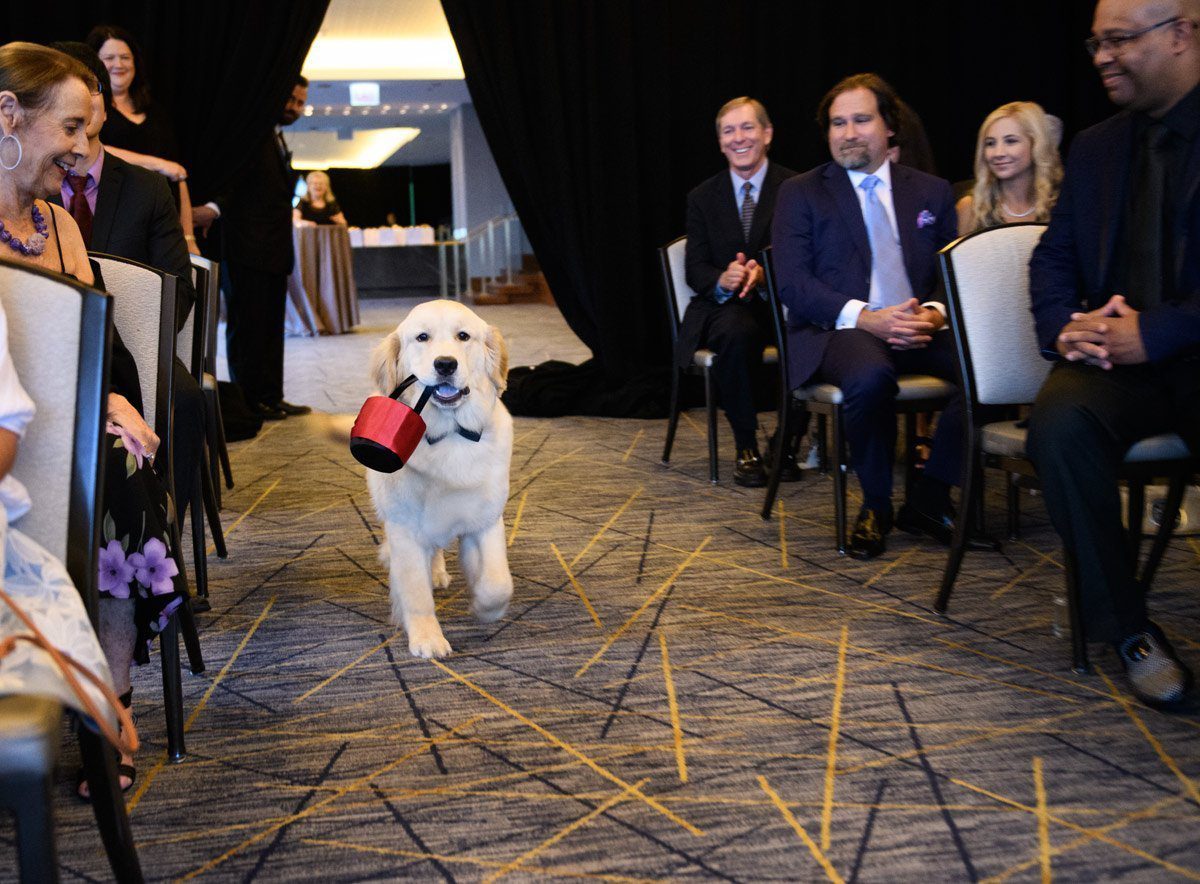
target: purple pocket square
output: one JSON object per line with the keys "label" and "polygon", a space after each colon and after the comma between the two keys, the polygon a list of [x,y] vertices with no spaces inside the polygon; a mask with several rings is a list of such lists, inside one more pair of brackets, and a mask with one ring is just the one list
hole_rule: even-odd
{"label": "purple pocket square", "polygon": [[935,224],[937,219],[933,213],[926,209],[920,212],[917,218],[917,224],[918,230]]}

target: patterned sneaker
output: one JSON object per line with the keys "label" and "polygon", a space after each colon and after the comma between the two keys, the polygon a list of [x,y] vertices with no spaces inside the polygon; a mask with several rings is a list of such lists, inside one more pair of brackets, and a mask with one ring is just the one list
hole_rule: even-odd
{"label": "patterned sneaker", "polygon": [[1129,636],[1119,644],[1118,651],[1135,694],[1145,703],[1153,707],[1170,707],[1183,700],[1192,683],[1192,673],[1176,656],[1168,641],[1158,628],[1152,624],[1146,631]]}

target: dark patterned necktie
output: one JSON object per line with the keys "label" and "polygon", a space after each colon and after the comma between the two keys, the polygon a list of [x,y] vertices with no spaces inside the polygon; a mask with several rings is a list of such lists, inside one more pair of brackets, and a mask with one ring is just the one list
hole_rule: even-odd
{"label": "dark patterned necktie", "polygon": [[81,232],[85,246],[90,246],[93,222],[93,213],[86,197],[86,188],[88,176],[69,173],[67,177],[68,186],[72,193],[72,197],[68,208]]}
{"label": "dark patterned necktie", "polygon": [[1128,275],[1126,296],[1130,305],[1139,310],[1151,309],[1162,303],[1163,277],[1165,177],[1165,164],[1162,150],[1169,131],[1163,123],[1156,122],[1148,127],[1141,149],[1131,195],[1135,201],[1130,215],[1131,223],[1128,239]]}
{"label": "dark patterned necktie", "polygon": [[750,232],[752,225],[756,204],[751,194],[753,187],[751,181],[746,181],[743,185],[742,189],[743,193],[743,199],[741,209],[741,221],[745,240],[749,243]]}

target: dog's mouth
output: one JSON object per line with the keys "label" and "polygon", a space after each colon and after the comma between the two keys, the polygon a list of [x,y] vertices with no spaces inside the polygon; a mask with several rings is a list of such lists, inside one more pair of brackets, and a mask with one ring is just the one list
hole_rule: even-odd
{"label": "dog's mouth", "polygon": [[457,405],[470,392],[469,387],[458,388],[448,383],[440,383],[434,388],[432,398],[438,405],[445,406]]}

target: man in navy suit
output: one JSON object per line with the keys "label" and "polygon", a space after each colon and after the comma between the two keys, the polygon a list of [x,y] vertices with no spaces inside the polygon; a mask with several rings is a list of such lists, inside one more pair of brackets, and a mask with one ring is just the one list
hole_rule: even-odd
{"label": "man in navy suit", "polygon": [[1058,202],[1030,265],[1032,306],[1043,352],[1056,361],[1031,415],[1028,452],[1038,469],[1049,515],[1076,567],[1088,637],[1115,643],[1135,692],[1147,703],[1169,706],[1184,698],[1192,677],[1149,617],[1122,527],[1116,473],[1126,451],[1136,440],[1159,433],[1179,432],[1194,454],[1200,453],[1200,35],[1199,0],[1100,0],[1087,44],[1109,96],[1124,111],[1075,137]]}
{"label": "man in navy suit", "polygon": [[[957,375],[951,339],[940,331],[945,323],[943,307],[929,298],[938,287],[937,252],[956,235],[952,190],[948,182],[887,160],[887,152],[899,129],[897,96],[877,74],[857,74],[838,83],[821,101],[817,124],[827,136],[833,160],[784,183],[778,196],[773,235],[780,298],[788,307],[789,384],[794,387],[814,381],[833,383],[842,389],[846,439],[865,499],[850,539],[848,554],[867,559],[881,554],[894,520],[891,503],[896,425],[894,406],[898,374],[923,373],[954,381]],[[961,462],[961,400],[956,396],[938,422],[932,454],[921,479],[895,521],[903,530],[925,532],[948,544],[953,530],[949,488],[958,482]]]}
{"label": "man in navy suit", "polygon": [[[686,277],[689,286],[697,293],[683,316],[675,356],[679,368],[689,365],[696,350],[704,346],[717,354],[712,371],[718,397],[733,430],[737,452],[734,482],[747,487],[762,487],[767,481],[757,443],[756,372],[761,370],[763,348],[773,337],[773,320],[759,292],[763,276],[756,257],[770,242],[771,220],[780,184],[796,172],[768,161],[767,154],[774,131],[764,106],[754,98],[740,97],[727,102],[717,113],[716,127],[719,146],[729,168],[704,181],[689,193],[687,201]],[[794,460],[794,445],[786,445],[781,477],[793,481],[801,477]]]}

